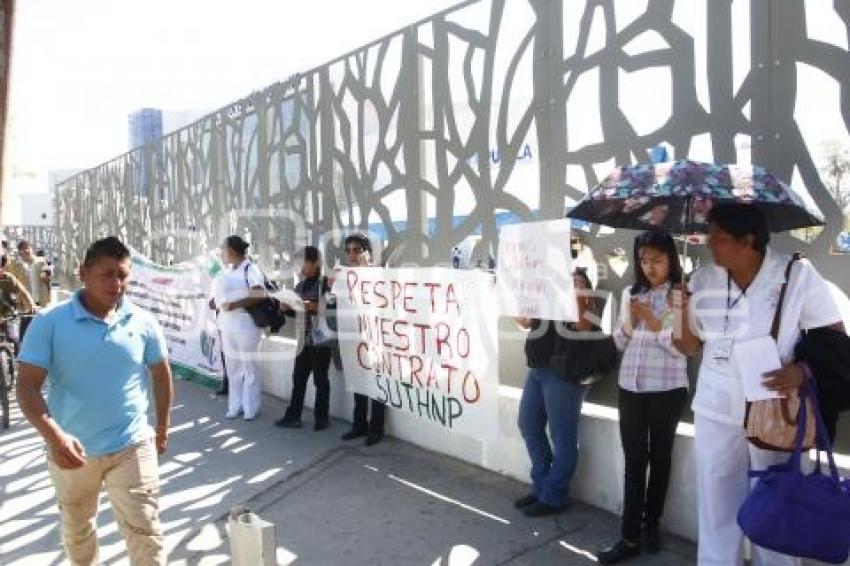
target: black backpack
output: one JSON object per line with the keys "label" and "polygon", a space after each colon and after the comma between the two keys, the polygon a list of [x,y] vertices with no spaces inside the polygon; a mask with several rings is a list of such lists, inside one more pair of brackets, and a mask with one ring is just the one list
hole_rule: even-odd
{"label": "black backpack", "polygon": [[[262,301],[245,309],[251,317],[255,325],[259,328],[268,328],[274,333],[278,332],[285,324],[285,315],[280,309],[280,302],[269,294],[279,291],[279,287],[267,277],[261,270],[263,277],[263,285],[265,289],[266,295]],[[250,265],[248,263],[245,268],[245,277],[246,285],[250,288],[247,276],[247,271]]]}

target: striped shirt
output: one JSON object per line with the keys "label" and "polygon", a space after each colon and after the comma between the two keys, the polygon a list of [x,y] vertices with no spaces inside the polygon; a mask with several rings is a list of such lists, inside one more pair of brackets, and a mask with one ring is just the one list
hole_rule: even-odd
{"label": "striped shirt", "polygon": [[619,387],[635,393],[666,391],[678,388],[688,388],[687,365],[687,358],[673,346],[673,312],[668,303],[669,282],[655,289],[638,295],[639,300],[650,302],[654,316],[662,323],[662,330],[656,333],[646,328],[645,323],[641,321],[628,333],[625,327],[629,320],[631,295],[629,287],[623,291],[619,320],[613,336],[618,349],[624,351],[619,372]]}

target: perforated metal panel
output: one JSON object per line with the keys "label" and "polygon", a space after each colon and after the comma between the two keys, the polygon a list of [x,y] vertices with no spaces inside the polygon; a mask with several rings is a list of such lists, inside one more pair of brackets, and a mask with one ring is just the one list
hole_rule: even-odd
{"label": "perforated metal panel", "polygon": [[[499,211],[507,211],[522,219],[556,218],[615,164],[647,160],[650,147],[666,142],[675,156],[729,162],[753,159],[808,194],[828,218],[828,227],[809,243],[786,235],[775,238],[780,248],[804,250],[841,288],[850,288],[847,257],[829,252],[843,225],[843,214],[824,187],[822,143],[831,139],[850,146],[850,58],[846,49],[850,10],[846,3],[754,0],[482,1],[467,2],[231,105],[180,131],[71,178],[60,184],[57,219],[58,249],[65,271],[72,269],[88,242],[101,234],[117,234],[158,261],[179,261],[216,245],[228,233],[249,233],[264,264],[339,230],[368,229],[388,245],[383,256],[396,265],[413,261],[427,265],[449,261],[451,248],[473,233],[481,236],[473,256],[482,259],[497,248]],[[630,249],[633,233],[602,233],[595,226],[588,241],[604,267],[611,248]],[[608,269],[601,285],[617,291],[631,275]],[[143,178],[152,179],[150,190],[143,190]]]}

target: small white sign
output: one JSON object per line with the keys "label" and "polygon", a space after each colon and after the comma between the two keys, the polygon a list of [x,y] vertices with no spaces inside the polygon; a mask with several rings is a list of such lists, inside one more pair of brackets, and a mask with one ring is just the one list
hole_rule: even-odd
{"label": "small white sign", "polygon": [[782,365],[776,343],[771,336],[763,337],[743,342],[736,342],[733,348],[733,358],[738,374],[741,378],[745,396],[749,402],[783,397],[776,392],[766,388],[763,383],[765,379],[765,373],[780,369]]}
{"label": "small white sign", "polygon": [[570,224],[568,219],[561,219],[502,226],[500,234],[497,269],[497,288],[500,298],[501,313],[507,316],[566,321],[576,321],[578,316],[572,277],[573,265],[570,250]]}

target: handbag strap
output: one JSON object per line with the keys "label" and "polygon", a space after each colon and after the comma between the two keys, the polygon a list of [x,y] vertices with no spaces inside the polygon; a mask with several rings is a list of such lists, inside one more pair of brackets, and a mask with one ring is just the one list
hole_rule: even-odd
{"label": "handbag strap", "polygon": [[[778,335],[781,321],[784,299],[787,289],[792,267],[794,263],[802,258],[802,254],[796,251],[788,262],[785,269],[784,277],[777,303],[777,305],[771,327],[770,334],[774,341],[778,342]],[[780,402],[781,414],[783,419],[788,425],[795,426],[799,424],[798,420],[793,419],[790,413],[787,399],[783,398]]]}
{"label": "handbag strap", "polygon": [[834,460],[834,455],[827,431],[820,412],[815,379],[812,370],[808,364],[803,362],[799,364],[806,378],[805,387],[808,396],[812,403],[813,411],[816,421],[816,438],[815,442],[816,456],[816,472],[820,473],[821,469],[821,451],[826,453],[831,476],[836,482],[840,481],[838,470]]}
{"label": "handbag strap", "polygon": [[816,421],[816,435],[815,440],[816,460],[815,473],[821,473],[821,465],[820,452],[826,452],[829,466],[831,479],[837,483],[841,482],[832,449],[823,419],[820,414],[818,401],[814,386],[815,381],[810,367],[805,363],[799,363],[805,377],[804,385],[800,388],[800,402],[798,412],[798,423],[795,438],[794,451],[789,459],[793,469],[799,471],[801,456],[803,450],[802,446],[807,426],[808,411],[806,411],[807,399],[812,405],[812,413]]}
{"label": "handbag strap", "polygon": [[[263,270],[258,267],[259,270],[263,279],[263,283],[262,285],[265,295],[268,296],[268,292],[272,289],[269,288],[270,283],[268,278]],[[249,289],[253,289],[248,279],[248,271],[251,265],[256,265],[252,262],[248,262],[244,269],[244,276],[246,285]]]}
{"label": "handbag strap", "polygon": [[786,292],[791,271],[794,263],[803,257],[801,253],[795,252],[786,267],[784,275],[784,280],[781,288],[775,313],[771,328],[770,334],[776,342],[777,339],[780,325],[784,299]]}

